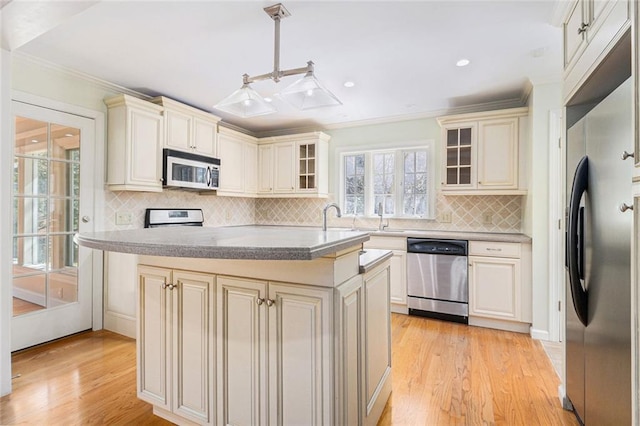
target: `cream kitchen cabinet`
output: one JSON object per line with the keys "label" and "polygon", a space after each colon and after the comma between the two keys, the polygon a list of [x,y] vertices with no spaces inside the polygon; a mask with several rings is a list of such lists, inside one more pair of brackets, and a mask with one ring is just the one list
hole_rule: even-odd
{"label": "cream kitchen cabinet", "polygon": [[469,241],[469,325],[481,325],[515,331],[528,332],[528,327],[532,320],[530,254],[530,245],[517,243]]}
{"label": "cream kitchen cabinet", "polygon": [[214,157],[216,156],[218,128],[219,117],[213,115],[165,97],[160,96],[153,99],[152,102],[163,107],[164,121],[164,130],[165,134],[164,147]]}
{"label": "cream kitchen cabinet", "polygon": [[218,423],[240,425],[292,424],[317,425],[332,423],[332,360],[333,353],[331,310],[332,289],[219,276],[217,286],[218,357],[221,371],[218,377]]}
{"label": "cream kitchen cabinet", "polygon": [[259,153],[258,168],[259,181],[258,190],[259,196],[266,197],[326,197],[328,193],[328,146],[329,136],[320,132],[299,134],[259,139]]}
{"label": "cream kitchen cabinet", "polygon": [[633,2],[628,0],[577,0],[565,3],[565,15],[563,23],[564,79],[563,95],[565,102],[569,102],[589,76],[596,70],[601,62],[621,40],[626,37],[631,26],[631,7]]}
{"label": "cream kitchen cabinet", "polygon": [[457,194],[463,195],[474,194],[525,194],[524,179],[520,179],[520,164],[523,160],[524,133],[520,122],[526,119],[528,112],[527,108],[512,109],[488,112],[441,117],[438,120],[442,128],[443,153],[442,176],[442,191],[448,195]]}
{"label": "cream kitchen cabinet", "polygon": [[221,162],[218,195],[227,196],[250,197],[255,197],[257,189],[257,183],[258,157],[256,139],[252,137],[230,129],[220,127],[218,131],[218,155]]}
{"label": "cream kitchen cabinet", "polygon": [[127,95],[120,95],[105,99],[108,110],[107,136],[107,188],[114,191],[139,191],[162,192],[162,182],[161,151],[164,139],[162,107]]}
{"label": "cream kitchen cabinet", "polygon": [[408,314],[407,299],[407,281],[406,274],[407,242],[406,238],[396,237],[372,236],[369,241],[364,243],[364,248],[391,250],[393,255],[390,261],[390,299],[392,312]]}
{"label": "cream kitchen cabinet", "polygon": [[138,291],[138,363],[137,392],[139,398],[154,405],[154,413],[180,424],[185,419],[201,424],[214,423],[215,416],[213,388],[215,368],[214,355],[215,346],[214,331],[214,275],[181,271],[142,265],[138,267],[139,284]]}

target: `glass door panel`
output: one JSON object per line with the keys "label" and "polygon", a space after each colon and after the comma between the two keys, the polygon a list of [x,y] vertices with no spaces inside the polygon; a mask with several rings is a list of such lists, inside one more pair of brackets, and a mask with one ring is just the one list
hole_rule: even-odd
{"label": "glass door panel", "polygon": [[15,116],[14,172],[13,177],[13,279],[14,317],[78,301],[78,248],[73,242],[73,234],[78,231],[80,182],[80,128],[36,120],[31,118]]}

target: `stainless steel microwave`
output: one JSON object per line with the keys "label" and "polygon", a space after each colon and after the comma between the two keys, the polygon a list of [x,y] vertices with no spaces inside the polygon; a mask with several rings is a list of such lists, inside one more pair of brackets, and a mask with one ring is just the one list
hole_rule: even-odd
{"label": "stainless steel microwave", "polygon": [[168,149],[163,149],[163,186],[168,187],[176,187],[195,190],[214,190],[218,189],[219,182],[220,160],[215,158]]}

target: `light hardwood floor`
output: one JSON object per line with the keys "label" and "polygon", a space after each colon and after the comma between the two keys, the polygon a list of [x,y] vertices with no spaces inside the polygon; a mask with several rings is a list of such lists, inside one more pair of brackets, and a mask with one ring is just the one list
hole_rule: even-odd
{"label": "light hardwood floor", "polygon": [[[573,416],[561,409],[556,394],[559,381],[540,344],[525,335],[478,328],[408,316],[393,314],[393,392],[381,419],[380,425],[452,425],[456,424],[553,425],[577,425]],[[0,399],[0,425],[66,425],[106,424],[113,425],[164,425],[169,423],[153,415],[150,406],[135,397],[135,341],[106,331],[84,333],[46,345],[16,353],[13,357],[13,373],[22,375],[13,381],[13,393]]]}

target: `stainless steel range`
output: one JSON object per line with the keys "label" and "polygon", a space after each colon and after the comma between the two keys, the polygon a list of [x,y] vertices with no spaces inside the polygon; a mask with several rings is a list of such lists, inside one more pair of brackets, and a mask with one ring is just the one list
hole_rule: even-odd
{"label": "stainless steel range", "polygon": [[144,228],[150,228],[172,226],[203,226],[204,220],[202,209],[168,209],[150,208],[146,210]]}

